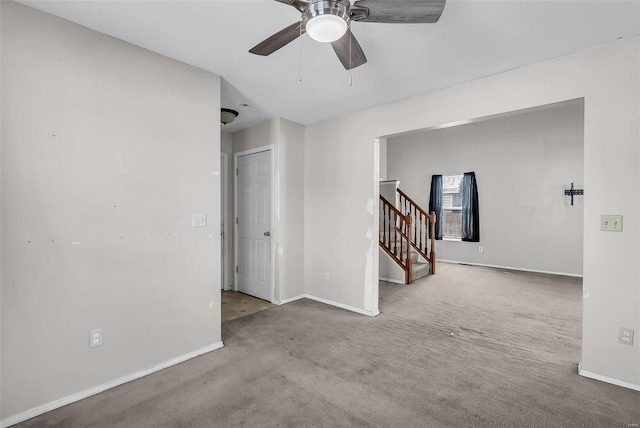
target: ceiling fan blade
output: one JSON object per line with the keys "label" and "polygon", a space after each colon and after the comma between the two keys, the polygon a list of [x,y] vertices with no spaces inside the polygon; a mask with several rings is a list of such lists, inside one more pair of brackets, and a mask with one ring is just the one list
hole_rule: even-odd
{"label": "ceiling fan blade", "polygon": [[368,9],[368,15],[363,18],[355,18],[360,22],[399,23],[433,23],[437,22],[441,15],[445,6],[446,0],[360,0],[355,2],[355,6]]}
{"label": "ceiling fan blade", "polygon": [[[296,22],[271,36],[249,50],[250,53],[263,56],[267,56],[293,41],[299,37],[301,33],[301,22]],[[305,32],[304,28],[302,28],[302,34],[306,33]]]}
{"label": "ceiling fan blade", "polygon": [[308,7],[309,3],[309,1],[303,0],[275,0],[275,1],[292,6],[299,10],[301,12],[302,12]]}
{"label": "ceiling fan blade", "polygon": [[366,57],[361,47],[355,37],[349,29],[342,38],[332,43],[332,47],[343,65],[348,70],[360,66],[367,62]]}

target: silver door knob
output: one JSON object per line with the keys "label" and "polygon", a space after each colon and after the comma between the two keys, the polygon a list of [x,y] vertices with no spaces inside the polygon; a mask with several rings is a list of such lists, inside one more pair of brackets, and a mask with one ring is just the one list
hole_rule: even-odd
{"label": "silver door knob", "polygon": [[270,232],[268,231],[266,232],[264,232],[264,236],[269,237],[270,236]]}

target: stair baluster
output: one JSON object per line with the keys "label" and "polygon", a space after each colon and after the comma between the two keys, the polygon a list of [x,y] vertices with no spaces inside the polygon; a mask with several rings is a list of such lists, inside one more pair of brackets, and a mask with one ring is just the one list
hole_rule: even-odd
{"label": "stair baluster", "polygon": [[[434,237],[436,217],[435,212],[428,213],[417,204],[398,187],[399,200],[402,214],[406,215],[412,219],[414,226],[413,234],[410,240],[411,245],[429,264],[429,273],[434,274],[436,271],[436,262],[435,241]],[[431,239],[427,242],[427,230]],[[424,233],[425,240],[421,239]]]}
{"label": "stair baluster", "polygon": [[382,236],[379,237],[379,244],[400,267],[405,271],[405,283],[412,283],[412,279],[411,238],[411,232],[412,217],[401,212],[382,196],[380,196],[380,200],[381,212],[383,216],[382,223]]}

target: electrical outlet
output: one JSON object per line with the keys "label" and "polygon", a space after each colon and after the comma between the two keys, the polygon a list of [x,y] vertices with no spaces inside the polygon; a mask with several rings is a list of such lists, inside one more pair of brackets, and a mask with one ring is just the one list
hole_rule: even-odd
{"label": "electrical outlet", "polygon": [[326,280],[330,280],[331,279],[331,275],[330,271],[326,271],[325,274],[325,278]]}
{"label": "electrical outlet", "polygon": [[481,254],[483,252],[483,248],[484,247],[480,246],[479,245],[478,250]]}
{"label": "electrical outlet", "polygon": [[96,330],[91,330],[89,334],[89,344],[90,348],[93,348],[98,347],[103,345],[103,336],[102,329],[94,329]]}
{"label": "electrical outlet", "polygon": [[620,327],[618,339],[619,343],[631,346],[633,345],[634,331],[633,329],[622,327]]}

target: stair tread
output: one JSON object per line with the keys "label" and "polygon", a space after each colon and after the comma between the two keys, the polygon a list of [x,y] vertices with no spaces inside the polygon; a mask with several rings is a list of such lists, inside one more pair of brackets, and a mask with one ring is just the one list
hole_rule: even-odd
{"label": "stair tread", "polygon": [[420,278],[429,274],[429,264],[427,263],[423,263],[417,262],[412,265],[412,274],[413,280]]}

